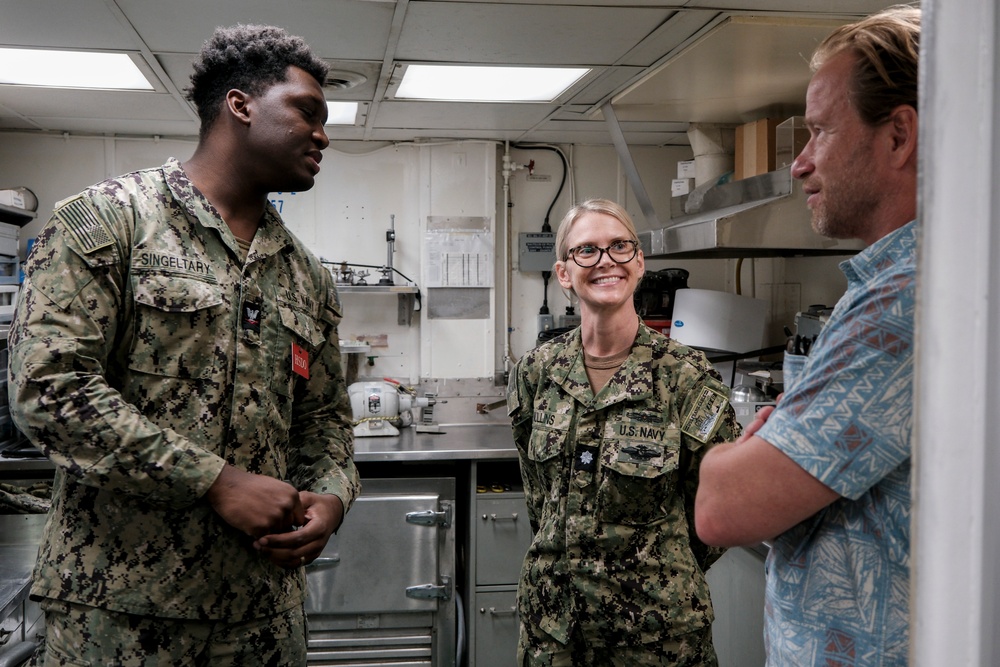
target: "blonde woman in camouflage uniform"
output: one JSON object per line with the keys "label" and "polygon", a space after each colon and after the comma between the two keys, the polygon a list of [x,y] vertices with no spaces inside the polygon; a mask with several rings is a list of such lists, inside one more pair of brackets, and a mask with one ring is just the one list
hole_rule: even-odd
{"label": "blonde woman in camouflage uniform", "polygon": [[728,390],[701,352],[680,345],[642,324],[633,306],[633,293],[645,269],[633,222],[623,207],[599,198],[571,208],[557,229],[555,272],[561,286],[579,298],[582,326],[533,349],[519,361],[510,376],[508,401],[534,537],[524,562],[518,593],[520,632],[517,663],[523,667],[682,665],[717,665],[711,634],[713,612],[704,573],[722,553],[697,541],[692,514],[699,462],[709,446],[735,438],[739,428],[727,399]]}
{"label": "blonde woman in camouflage uniform", "polygon": [[202,120],[199,144],[192,158],[105,181],[59,204],[32,251],[10,336],[10,406],[17,425],[56,465],[53,502],[31,587],[46,613],[46,652],[35,661],[45,665],[283,666],[305,664],[304,565],[318,555],[359,491],[348,402],[338,349],[339,300],[329,272],[285,227],[268,200],[268,192],[310,189],[328,139],[323,128],[327,110],[321,86],[328,68],[300,41],[273,27],[238,26],[217,31],[197,60],[190,93]]}

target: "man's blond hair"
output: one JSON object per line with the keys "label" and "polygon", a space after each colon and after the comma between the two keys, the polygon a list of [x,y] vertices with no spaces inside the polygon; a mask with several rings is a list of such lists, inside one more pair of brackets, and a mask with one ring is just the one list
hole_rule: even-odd
{"label": "man's blond hair", "polygon": [[815,71],[831,58],[845,51],[852,53],[856,59],[849,92],[852,104],[866,123],[873,126],[883,123],[898,106],[906,104],[918,110],[918,74],[921,9],[903,5],[895,5],[855,23],[838,28],[822,42],[813,55],[810,66]]}

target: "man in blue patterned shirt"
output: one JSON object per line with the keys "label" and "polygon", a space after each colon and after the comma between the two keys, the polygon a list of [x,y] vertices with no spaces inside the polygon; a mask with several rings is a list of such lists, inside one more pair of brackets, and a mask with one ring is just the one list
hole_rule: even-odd
{"label": "man in blue patterned shirt", "polygon": [[695,513],[697,533],[707,545],[734,546],[773,540],[767,563],[765,634],[769,666],[835,665],[842,667],[906,665],[908,661],[913,344],[917,188],[917,81],[920,10],[895,6],[835,32],[820,45],[812,60],[814,75],[808,87],[806,121],[811,137],[791,170],[802,181],[816,231],[831,238],[861,238],[868,248],[841,265],[849,286],[774,413],[763,412],[739,441],[714,447],[702,461]]}

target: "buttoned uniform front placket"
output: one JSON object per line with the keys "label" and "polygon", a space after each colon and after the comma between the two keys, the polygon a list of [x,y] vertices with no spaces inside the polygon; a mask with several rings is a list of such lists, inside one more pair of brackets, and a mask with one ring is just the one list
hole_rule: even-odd
{"label": "buttoned uniform front placket", "polygon": [[[280,274],[281,254],[290,242],[283,234],[275,234],[266,214],[244,261],[237,285],[239,309],[234,313],[235,347],[234,363],[231,372],[233,390],[229,441],[235,464],[259,474],[266,471],[283,479],[287,476],[286,451],[274,447],[260,448],[247,445],[261,439],[266,443],[272,440],[266,435],[270,431],[287,431],[291,426],[288,415],[276,405],[289,397],[288,383],[293,379],[282,374],[286,369],[284,354],[290,358],[296,338],[281,323],[278,305],[278,285],[275,278]],[[308,343],[301,341],[312,349],[315,336],[308,330]]]}

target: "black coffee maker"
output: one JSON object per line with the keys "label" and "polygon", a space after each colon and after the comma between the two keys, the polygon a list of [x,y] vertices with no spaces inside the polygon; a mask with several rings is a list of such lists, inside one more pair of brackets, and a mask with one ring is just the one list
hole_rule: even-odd
{"label": "black coffee maker", "polygon": [[639,284],[634,296],[635,309],[642,320],[670,322],[673,310],[674,296],[677,289],[687,288],[688,271],[680,268],[667,268],[652,272],[646,272]]}

